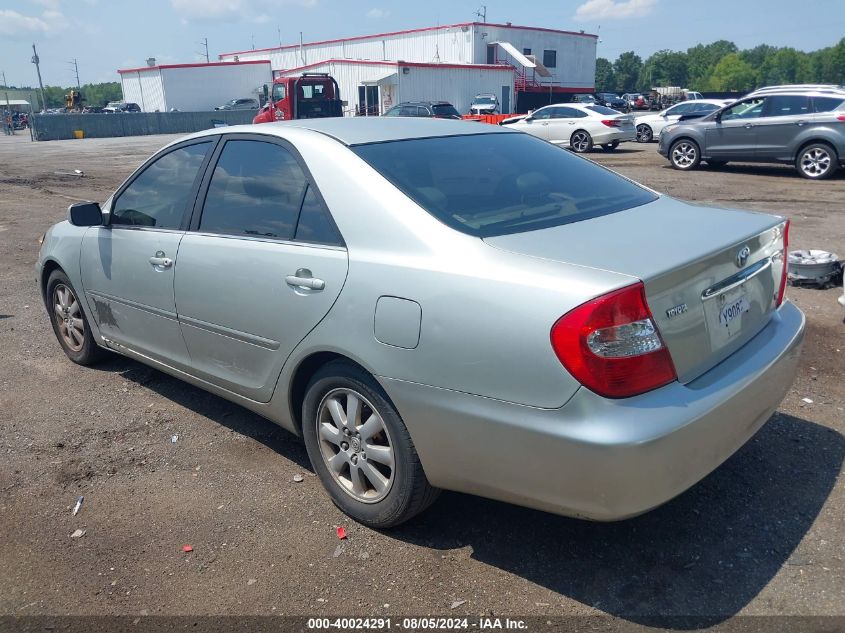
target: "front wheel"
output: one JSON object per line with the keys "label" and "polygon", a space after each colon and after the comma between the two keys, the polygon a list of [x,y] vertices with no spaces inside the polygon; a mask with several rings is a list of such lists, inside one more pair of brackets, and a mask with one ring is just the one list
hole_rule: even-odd
{"label": "front wheel", "polygon": [[669,157],[671,165],[676,169],[684,171],[696,168],[700,162],[700,150],[697,144],[693,141],[686,139],[681,139],[673,144],[669,151]]}
{"label": "front wheel", "polygon": [[816,180],[826,179],[833,175],[838,166],[838,158],[833,148],[824,143],[814,143],[802,148],[797,157],[795,165],[799,173],[806,178]]}
{"label": "front wheel", "polygon": [[103,358],[105,351],[96,344],[89,324],[77,295],[68,277],[60,270],[55,270],[49,277],[45,294],[48,312],[55,335],[63,350],[70,360],[81,365],[92,365]]}
{"label": "front wheel", "polygon": [[603,143],[602,148],[606,151],[612,151],[616,149],[619,145],[621,143],[617,140],[615,140],[610,143],[604,144]]}
{"label": "front wheel", "polygon": [[570,147],[577,153],[585,153],[591,151],[593,147],[593,140],[590,134],[583,130],[579,130],[572,134],[570,141]]}
{"label": "front wheel", "polygon": [[307,451],[313,468],[335,504],[354,520],[373,528],[389,528],[406,521],[426,509],[437,497],[440,491],[429,484],[410,436],[398,413],[379,384],[362,369],[348,362],[336,361],[326,365],[317,372],[309,383],[303,405],[303,434]]}

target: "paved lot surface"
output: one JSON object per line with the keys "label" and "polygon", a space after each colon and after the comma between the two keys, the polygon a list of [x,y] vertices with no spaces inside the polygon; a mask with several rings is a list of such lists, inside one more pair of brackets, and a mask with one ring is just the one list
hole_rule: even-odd
{"label": "paved lot surface", "polygon": [[[34,144],[21,135],[0,140],[0,583],[0,613],[5,614],[496,614],[547,615],[606,613],[639,623],[659,614],[706,614],[721,620],[739,614],[845,614],[845,488],[842,481],[845,422],[845,331],[836,297],[841,290],[789,289],[788,294],[808,315],[808,332],[800,375],[781,408],[757,436],[711,476],[674,501],[640,518],[614,524],[589,524],[457,494],[444,494],[432,509],[409,525],[382,534],[350,523],[325,496],[297,439],[249,412],[135,362],[117,357],[93,370],[67,362],[54,338],[32,276],[38,237],[76,199],[102,200],[148,155],[172,137],[64,141]],[[792,218],[792,246],[821,248],[845,254],[845,176],[818,183],[804,181],[788,168],[738,165],[686,174],[671,171],[653,146],[631,145],[611,154],[596,152],[592,158],[650,186],[683,199],[784,213]],[[345,525],[350,537],[342,543],[334,534],[336,525]],[[70,512],[79,494],[86,499],[76,518]],[[55,174],[82,168],[84,179]],[[82,538],[70,538],[75,529],[86,530]]]}

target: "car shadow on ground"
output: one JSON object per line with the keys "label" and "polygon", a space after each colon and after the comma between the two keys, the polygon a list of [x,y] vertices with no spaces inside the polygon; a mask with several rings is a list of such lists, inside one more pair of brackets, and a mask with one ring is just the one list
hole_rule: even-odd
{"label": "car shadow on ground", "polygon": [[[472,496],[447,492],[421,516],[384,534],[398,540],[443,551],[471,547],[473,559],[517,576],[611,615],[645,625],[688,630],[715,625],[738,613],[765,587],[784,565],[798,567],[818,563],[791,555],[816,519],[840,474],[845,456],[845,437],[833,429],[778,412],[753,439],[707,478],[669,503],[642,516],[618,523],[597,523],[565,518]],[[265,446],[303,468],[312,470],[301,440],[257,414],[130,359],[117,357],[97,367],[120,375]]]}
{"label": "car shadow on ground", "polygon": [[392,537],[428,547],[450,549],[471,546],[474,559],[516,575],[609,614],[645,625],[682,629],[716,625],[745,607],[785,564],[799,566],[814,562],[789,558],[821,510],[840,473],[845,453],[845,438],[835,430],[784,414],[776,414],[748,444],[702,482],[667,504],[640,517],[617,523],[596,523],[564,518],[465,495],[445,493],[433,507],[415,520],[388,533]]}
{"label": "car shadow on ground", "polygon": [[193,411],[233,431],[258,442],[307,470],[312,470],[304,445],[299,438],[263,417],[229,401],[131,359],[115,355],[107,361],[97,365],[93,368],[118,374],[128,380],[152,390],[168,400]]}

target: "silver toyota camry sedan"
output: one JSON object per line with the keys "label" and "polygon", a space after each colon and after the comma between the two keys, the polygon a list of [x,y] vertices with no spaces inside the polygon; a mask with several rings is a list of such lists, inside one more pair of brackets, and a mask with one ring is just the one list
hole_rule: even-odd
{"label": "silver toyota camry sedan", "polygon": [[110,351],[133,358],[255,411],[304,439],[312,465],[335,504],[357,521],[376,528],[396,525],[425,509],[446,488],[576,517],[611,521],[643,513],[681,493],[717,467],[752,436],[775,410],[794,378],[804,329],[803,313],[785,299],[788,220],[770,215],[686,204],[657,193],[538,138],[499,126],[425,119],[337,118],[215,129],[186,137],[160,150],[130,176],[104,204],[78,203],[46,234],[37,264],[37,279],[59,343],[71,361],[88,366]]}

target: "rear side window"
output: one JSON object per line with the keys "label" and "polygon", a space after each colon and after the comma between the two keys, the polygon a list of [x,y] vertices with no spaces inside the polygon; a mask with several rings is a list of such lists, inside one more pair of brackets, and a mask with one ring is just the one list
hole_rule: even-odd
{"label": "rear side window", "polygon": [[845,109],[845,100],[841,97],[813,97],[814,111],[818,113],[828,112],[841,109]]}
{"label": "rear side window", "polygon": [[296,231],[295,240],[300,241],[332,245],[342,245],[342,240],[333,222],[329,217],[314,189],[309,185],[305,195]]}
{"label": "rear side window", "polygon": [[484,237],[529,231],[575,222],[620,211],[648,203],[656,199],[656,195],[608,170],[530,135],[521,133],[488,133],[484,134],[408,140],[353,146],[352,150],[423,208],[450,227],[473,236]]}
{"label": "rear side window", "polygon": [[619,115],[620,113],[616,110],[603,106],[595,105],[591,105],[586,108],[599,114],[606,115]]}
{"label": "rear side window", "polygon": [[287,149],[277,144],[250,140],[231,140],[226,142],[212,176],[199,225],[199,231],[243,236],[247,235],[292,240],[307,184],[306,176],[293,156]]}
{"label": "rear side window", "polygon": [[432,108],[435,116],[441,117],[446,116],[451,116],[460,117],[460,115],[456,109],[452,105],[448,104],[436,104],[432,106]]}
{"label": "rear side window", "polygon": [[199,170],[212,144],[210,141],[187,146],[172,151],[151,163],[120,195],[112,205],[110,225],[140,226],[171,229],[176,229],[180,227],[189,202],[193,204],[190,194],[194,189],[194,184]]}
{"label": "rear side window", "polygon": [[808,96],[792,95],[779,95],[768,97],[765,116],[788,116],[801,115],[810,113],[810,100]]}

